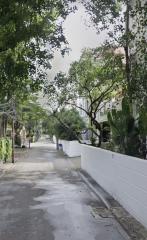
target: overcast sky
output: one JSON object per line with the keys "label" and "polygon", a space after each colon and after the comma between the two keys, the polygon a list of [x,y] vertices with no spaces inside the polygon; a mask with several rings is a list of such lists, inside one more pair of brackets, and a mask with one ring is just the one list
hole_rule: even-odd
{"label": "overcast sky", "polygon": [[[104,40],[106,36],[103,32],[99,35],[97,35],[96,30],[91,24],[89,15],[85,12],[85,8],[81,5],[79,5],[78,9],[75,13],[71,13],[67,18],[64,23],[64,32],[68,42],[69,42],[69,48],[71,48],[71,50],[69,54],[64,57],[61,56],[60,52],[55,52],[55,56],[52,62],[52,70],[50,70],[48,74],[50,79],[51,78],[55,78],[53,77],[60,71],[67,72],[69,68],[71,62],[72,62],[79,59],[81,54],[81,50],[86,47],[91,47],[91,48],[99,46]],[[85,21],[88,23],[89,27],[85,25]]]}
{"label": "overcast sky", "polygon": [[[89,16],[85,11],[85,8],[81,5],[79,3],[78,9],[75,13],[71,13],[67,18],[64,23],[64,31],[66,38],[69,43],[69,47],[71,50],[68,55],[62,57],[60,51],[56,52],[55,51],[55,56],[53,60],[52,61],[52,69],[48,71],[48,78],[50,79],[54,79],[55,75],[60,71],[64,72],[68,72],[69,67],[72,62],[79,59],[81,54],[82,49],[86,47],[90,47],[93,48],[98,46],[103,43],[103,42],[106,38],[106,34],[103,33],[99,34],[96,33],[96,29],[94,28]],[[41,92],[39,98],[42,105],[46,106],[46,98],[44,98]]]}

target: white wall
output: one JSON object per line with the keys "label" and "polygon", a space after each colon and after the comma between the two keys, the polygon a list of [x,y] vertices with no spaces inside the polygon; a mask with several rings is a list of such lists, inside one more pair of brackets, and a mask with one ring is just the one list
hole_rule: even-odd
{"label": "white wall", "polygon": [[81,164],[82,168],[86,171],[109,193],[117,200],[137,219],[147,228],[147,161],[140,159],[120,154],[105,150],[89,146],[81,145]]}
{"label": "white wall", "polygon": [[79,142],[77,141],[70,141],[60,140],[61,143],[63,147],[63,151],[70,157],[76,157],[81,155],[81,146]]}

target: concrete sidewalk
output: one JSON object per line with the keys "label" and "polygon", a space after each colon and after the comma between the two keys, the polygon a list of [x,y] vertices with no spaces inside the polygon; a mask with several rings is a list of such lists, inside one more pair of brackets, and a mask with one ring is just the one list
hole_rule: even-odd
{"label": "concrete sidewalk", "polygon": [[63,240],[123,240],[130,239],[114,218],[110,215],[102,201],[89,188],[81,178],[77,170],[80,165],[79,159],[69,159],[64,156],[62,152],[57,152],[54,145],[47,142],[40,142],[42,143],[33,144],[31,149],[27,151],[25,157],[19,158],[12,169],[2,176],[0,180],[0,191],[1,195],[0,200],[0,212],[1,216],[0,227],[0,240]]}

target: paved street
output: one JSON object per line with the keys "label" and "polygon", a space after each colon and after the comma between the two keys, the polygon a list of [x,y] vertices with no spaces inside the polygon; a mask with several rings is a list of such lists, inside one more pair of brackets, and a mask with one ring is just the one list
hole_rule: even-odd
{"label": "paved street", "polygon": [[22,158],[18,160],[14,167],[11,169],[0,178],[0,240],[123,240],[127,239],[122,230],[112,217],[107,212],[103,204],[89,189],[79,176],[77,169],[79,166],[79,159],[72,159],[70,160],[61,153],[56,152],[54,145],[43,142],[42,141],[41,143],[33,144],[32,149],[24,153]]}

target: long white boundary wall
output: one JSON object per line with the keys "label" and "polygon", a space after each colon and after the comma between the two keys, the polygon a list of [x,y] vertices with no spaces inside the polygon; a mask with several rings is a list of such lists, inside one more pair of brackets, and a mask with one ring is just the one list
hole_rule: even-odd
{"label": "long white boundary wall", "polygon": [[120,154],[94,147],[83,145],[81,147],[81,165],[84,170],[89,173],[94,180],[98,183],[119,202],[125,208],[139,221],[147,228],[147,161],[125,155]]}
{"label": "long white boundary wall", "polygon": [[81,156],[81,144],[77,141],[72,141],[60,140],[61,145],[62,143],[63,151],[70,157],[76,157]]}

